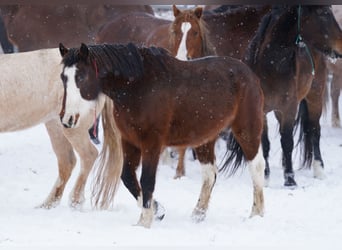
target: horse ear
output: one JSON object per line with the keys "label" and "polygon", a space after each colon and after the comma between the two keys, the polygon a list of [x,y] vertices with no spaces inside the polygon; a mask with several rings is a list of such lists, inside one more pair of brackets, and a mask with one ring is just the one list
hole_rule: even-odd
{"label": "horse ear", "polygon": [[89,50],[86,44],[82,43],[80,49],[80,54],[79,52],[81,59],[85,60],[87,59],[89,54]]}
{"label": "horse ear", "polygon": [[62,57],[64,57],[64,55],[68,53],[68,49],[61,43],[59,43],[59,50]]}
{"label": "horse ear", "polygon": [[174,17],[178,16],[181,12],[176,6],[177,5],[173,5],[173,9]]}
{"label": "horse ear", "polygon": [[201,7],[197,7],[194,12],[197,18],[200,19],[202,15],[203,11],[203,8]]}

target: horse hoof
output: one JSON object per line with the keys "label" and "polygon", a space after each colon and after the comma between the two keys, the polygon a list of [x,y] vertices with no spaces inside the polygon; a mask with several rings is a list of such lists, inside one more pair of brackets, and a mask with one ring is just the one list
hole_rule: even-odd
{"label": "horse hoof", "polygon": [[42,204],[37,206],[36,208],[50,209],[54,208],[58,206],[60,202],[60,200],[58,200],[54,201],[45,202]]}
{"label": "horse hoof", "polygon": [[197,223],[204,221],[204,220],[206,216],[206,211],[203,209],[197,208],[196,207],[192,213],[191,217],[194,222]]}
{"label": "horse hoof", "polygon": [[293,177],[288,176],[285,180],[284,185],[286,187],[293,187],[293,188],[297,186],[297,184]]}
{"label": "horse hoof", "polygon": [[268,187],[269,185],[270,180],[269,176],[265,176],[264,181],[264,187]]}
{"label": "horse hoof", "polygon": [[160,203],[155,200],[154,199],[153,206],[154,212],[154,216],[155,220],[159,220],[159,221],[163,220],[163,219],[165,216],[165,209]]}

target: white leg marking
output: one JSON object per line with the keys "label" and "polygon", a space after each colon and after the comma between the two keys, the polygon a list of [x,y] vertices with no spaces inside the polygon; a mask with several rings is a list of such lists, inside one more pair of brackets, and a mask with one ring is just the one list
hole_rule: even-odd
{"label": "white leg marking", "polygon": [[[65,105],[65,112],[64,116],[62,120],[63,124],[68,124],[70,118],[73,117],[73,123],[71,127],[77,127],[80,119],[84,116],[88,114],[90,110],[95,110],[96,104],[96,100],[88,101],[82,98],[80,92],[79,88],[77,88],[75,79],[75,75],[77,70],[76,65],[71,67],[66,67],[63,73],[67,78],[66,89],[67,93]],[[76,115],[80,117],[79,119],[76,119]],[[79,121],[76,124],[75,121]]]}
{"label": "white leg marking", "polygon": [[253,160],[248,162],[249,168],[253,183],[253,202],[252,211],[250,217],[257,215],[263,216],[264,212],[264,197],[263,195],[264,177],[265,161],[263,157],[261,146],[260,145],[258,152]]}
{"label": "white leg marking", "polygon": [[320,179],[321,180],[326,178],[326,176],[324,172],[324,169],[320,161],[314,160],[313,163],[313,172],[314,178]]}
{"label": "white leg marking", "polygon": [[187,50],[186,43],[188,31],[191,29],[191,24],[188,22],[183,22],[181,28],[181,30],[183,34],[182,39],[179,46],[176,57],[177,59],[186,61],[187,59]]}
{"label": "white leg marking", "polygon": [[210,198],[213,186],[214,186],[216,180],[217,168],[215,164],[202,164],[202,186],[200,195],[196,206],[192,213],[192,218],[195,222],[199,222],[204,220],[206,215],[206,211],[207,211]]}

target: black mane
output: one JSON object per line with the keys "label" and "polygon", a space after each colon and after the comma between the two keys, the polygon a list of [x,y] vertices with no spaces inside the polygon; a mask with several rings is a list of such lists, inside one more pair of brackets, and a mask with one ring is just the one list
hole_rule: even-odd
{"label": "black mane", "polygon": [[[101,78],[101,74],[110,72],[117,76],[127,79],[140,79],[144,73],[144,63],[148,60],[156,60],[156,65],[160,65],[164,66],[163,55],[168,55],[168,52],[164,48],[148,47],[139,47],[131,43],[126,45],[122,44],[110,44],[92,45],[88,45],[89,53],[87,63],[99,71]],[[79,48],[71,48],[61,61],[67,68],[81,61],[80,51]]]}
{"label": "black mane", "polygon": [[[297,6],[273,6],[271,11],[262,18],[261,22],[257,31],[250,43],[246,53],[245,60],[248,65],[252,65],[257,63],[257,59],[259,51],[259,49],[263,43],[268,33],[272,31],[272,38],[276,39],[282,43],[291,43],[295,44],[295,37],[289,42],[289,33],[296,25],[298,19],[297,12]],[[288,18],[288,14],[294,17],[292,18]]]}

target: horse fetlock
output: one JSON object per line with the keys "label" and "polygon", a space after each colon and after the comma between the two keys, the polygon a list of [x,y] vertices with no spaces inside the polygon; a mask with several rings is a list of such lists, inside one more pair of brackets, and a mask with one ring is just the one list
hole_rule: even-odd
{"label": "horse fetlock", "polygon": [[153,220],[153,206],[150,207],[152,208],[145,209],[147,208],[143,208],[138,223],[137,222],[136,226],[142,226],[146,228],[150,228],[152,224]]}
{"label": "horse fetlock", "polygon": [[326,178],[326,176],[324,172],[324,168],[322,162],[317,160],[314,160],[313,165],[313,174],[314,178],[316,178],[322,180]]}
{"label": "horse fetlock", "polygon": [[254,199],[252,209],[250,216],[251,217],[258,215],[262,217],[264,214],[264,197],[262,188],[261,190],[254,189]]}

